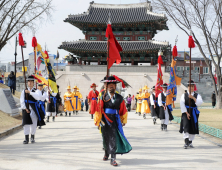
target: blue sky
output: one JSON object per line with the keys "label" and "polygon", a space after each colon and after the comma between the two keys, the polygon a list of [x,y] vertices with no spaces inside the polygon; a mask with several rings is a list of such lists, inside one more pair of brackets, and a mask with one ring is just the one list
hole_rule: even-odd
{"label": "blue sky", "polygon": [[[71,41],[75,40],[84,39],[84,36],[81,31],[77,28],[68,23],[62,21],[70,14],[75,14],[82,13],[88,9],[89,3],[93,0],[53,0],[53,5],[55,9],[52,15],[52,21],[49,21],[42,23],[40,29],[36,32],[36,36],[38,43],[44,47],[46,42],[49,51],[49,53],[56,54],[59,47],[63,41]],[[178,35],[178,41],[177,46],[179,51],[189,50],[188,47],[188,36],[171,22],[168,22],[167,24],[170,30],[168,31],[162,31],[157,34],[153,39],[161,41],[166,41],[170,42],[170,44],[174,45],[176,36]],[[3,63],[14,61],[15,37],[13,37],[3,49],[0,53],[0,62]],[[23,38],[27,43],[27,47],[24,51],[24,55],[26,60],[28,58],[28,54],[34,50],[31,45],[32,37],[32,32],[27,33],[23,33]],[[95,3],[120,4],[139,3],[141,0],[112,0],[110,3],[110,0],[94,0]],[[18,51],[17,62],[22,60],[20,47],[16,50]],[[60,57],[63,57],[69,53],[64,50],[59,50]],[[194,52],[195,57],[199,57],[199,53],[196,48]]]}

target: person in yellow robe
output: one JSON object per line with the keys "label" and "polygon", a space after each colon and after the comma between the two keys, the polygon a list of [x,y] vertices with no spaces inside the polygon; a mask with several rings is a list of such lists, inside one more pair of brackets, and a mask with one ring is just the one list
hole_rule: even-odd
{"label": "person in yellow robe", "polygon": [[139,89],[139,94],[137,94],[135,98],[137,99],[137,104],[136,111],[136,115],[138,112],[139,117],[141,115],[141,111],[142,101],[142,89]]}
{"label": "person in yellow robe", "polygon": [[77,113],[75,114],[77,115],[79,110],[81,110],[81,102],[80,102],[82,98],[82,94],[79,92],[78,91],[78,87],[76,86],[74,86],[73,97],[72,101],[74,109],[73,110],[73,114]]}
{"label": "person in yellow robe", "polygon": [[143,118],[146,119],[146,114],[150,113],[149,101],[150,93],[148,93],[148,89],[150,89],[146,86],[144,86],[143,89],[144,90],[146,91],[142,94],[142,98],[143,100],[142,99],[141,113],[143,114]]}
{"label": "person in yellow robe", "polygon": [[71,116],[71,113],[74,109],[72,101],[73,99],[73,93],[71,92],[71,88],[69,85],[67,88],[67,91],[64,95],[64,103],[65,109],[64,107],[65,115],[66,116],[67,116],[67,112],[69,112],[69,116]]}

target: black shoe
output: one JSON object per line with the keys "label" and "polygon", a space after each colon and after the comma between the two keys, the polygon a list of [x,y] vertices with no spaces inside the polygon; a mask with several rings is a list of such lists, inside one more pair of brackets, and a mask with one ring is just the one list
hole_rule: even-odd
{"label": "black shoe", "polygon": [[75,111],[73,111],[73,115],[75,115]]}
{"label": "black shoe", "polygon": [[25,135],[25,141],[24,139],[23,144],[28,144],[29,142],[29,135]]}
{"label": "black shoe", "polygon": [[60,116],[63,116],[62,112],[61,114],[60,112]]}
{"label": "black shoe", "polygon": [[137,112],[134,114],[139,114]]}
{"label": "black shoe", "polygon": [[47,116],[47,122],[49,122],[49,116]]}
{"label": "black shoe", "polygon": [[146,114],[143,114],[143,118],[146,119]]}
{"label": "black shoe", "polygon": [[93,119],[93,114],[91,114],[91,119]]}
{"label": "black shoe", "polygon": [[53,116],[53,123],[55,120],[55,116]]}
{"label": "black shoe", "polygon": [[163,131],[164,128],[164,124],[161,124],[161,130]]}
{"label": "black shoe", "polygon": [[71,113],[69,113],[69,116],[71,116]]}
{"label": "black shoe", "polygon": [[103,157],[103,161],[107,161],[109,156],[104,155],[106,156]]}
{"label": "black shoe", "polygon": [[185,141],[184,148],[185,149],[187,149],[189,144],[189,139],[187,138],[183,141]]}
{"label": "black shoe", "polygon": [[192,146],[192,141],[189,141],[189,146],[190,148],[194,148],[193,144]]}
{"label": "black shoe", "polygon": [[31,143],[35,143],[34,135],[31,135]]}
{"label": "black shoe", "polygon": [[67,112],[65,112],[65,116],[67,116]]}
{"label": "black shoe", "polygon": [[167,131],[167,126],[168,125],[164,124],[164,130]]}
{"label": "black shoe", "polygon": [[114,166],[118,166],[118,165],[114,158],[111,158],[111,160],[110,164]]}
{"label": "black shoe", "polygon": [[141,115],[140,111],[138,115],[141,116]]}
{"label": "black shoe", "polygon": [[154,117],[153,119],[153,123],[155,126],[156,122],[156,119]]}
{"label": "black shoe", "polygon": [[41,129],[41,126],[40,126],[37,128]]}
{"label": "black shoe", "polygon": [[76,111],[76,116],[78,113],[78,111]]}

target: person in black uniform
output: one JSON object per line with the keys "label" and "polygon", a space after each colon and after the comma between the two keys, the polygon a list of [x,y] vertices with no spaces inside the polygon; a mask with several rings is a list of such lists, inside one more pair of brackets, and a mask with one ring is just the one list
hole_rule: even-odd
{"label": "person in black uniform", "polygon": [[168,86],[165,82],[161,87],[163,88],[163,92],[158,95],[158,99],[159,111],[159,117],[161,121],[161,130],[167,131],[167,126],[169,122],[169,121],[173,120],[172,109],[170,106],[166,106],[166,102],[167,90],[167,86]]}
{"label": "person in black uniform", "polygon": [[[194,81],[191,80],[191,86],[189,80],[188,82],[188,91],[184,93],[181,97],[180,101],[181,113],[182,113],[180,127],[179,133],[183,133],[183,137],[185,142],[184,147],[184,149],[187,149],[188,147],[193,148],[192,140],[193,142],[195,135],[195,134],[199,134],[198,122],[199,114],[200,113],[197,108],[199,105],[200,107],[203,102],[201,95],[195,92],[194,89],[194,85],[195,85]],[[189,103],[189,99],[191,99],[191,109],[188,108],[190,108]],[[190,89],[191,91],[191,96],[189,93]]]}
{"label": "person in black uniform", "polygon": [[35,80],[33,76],[29,76],[27,79],[28,83],[28,89],[22,91],[21,95],[20,100],[22,111],[22,123],[24,131],[25,137],[25,141],[24,139],[23,144],[28,144],[29,142],[29,134],[31,134],[31,143],[35,143],[35,136],[37,125],[40,126],[44,126],[45,124],[44,120],[44,116],[40,110],[39,112],[38,104],[37,100],[41,100],[42,95],[38,95],[40,94],[36,93],[36,89],[32,86],[34,86],[34,80]]}
{"label": "person in black uniform", "polygon": [[[59,90],[59,85],[57,85],[58,92],[56,96],[56,117],[57,115],[59,111],[60,110],[58,110],[60,105],[62,105],[62,101]],[[61,112],[60,115],[61,116],[63,116]]]}
{"label": "person in black uniform", "polygon": [[156,124],[156,120],[159,116],[159,112],[158,99],[155,95],[156,95],[155,90],[155,86],[154,86],[150,89],[152,89],[152,94],[150,96],[151,112],[151,115],[153,119],[153,124],[155,125]]}
{"label": "person in black uniform", "polygon": [[123,130],[122,126],[124,126],[127,122],[127,115],[128,115],[123,97],[115,92],[116,88],[116,83],[120,83],[112,76],[111,76],[106,80],[101,81],[103,82],[107,82],[108,91],[107,92],[103,91],[100,97],[98,105],[99,105],[99,110],[95,114],[95,119],[94,119],[96,126],[100,126],[101,123],[101,128],[103,139],[103,145],[105,150],[105,154],[103,158],[104,161],[107,161],[110,154],[111,154],[111,165],[116,166],[118,165],[115,160],[116,158],[116,154],[122,154],[130,152],[132,148],[125,136]]}
{"label": "person in black uniform", "polygon": [[56,97],[57,93],[53,93],[51,90],[48,94],[47,92],[47,96],[46,100],[48,101],[47,105],[46,114],[47,118],[47,122],[49,122],[49,118],[52,114],[52,119],[54,123],[55,119],[56,113],[56,105],[57,99]]}

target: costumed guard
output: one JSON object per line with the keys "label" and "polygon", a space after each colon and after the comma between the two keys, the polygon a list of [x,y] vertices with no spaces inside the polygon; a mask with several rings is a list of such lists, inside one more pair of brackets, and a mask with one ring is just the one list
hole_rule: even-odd
{"label": "costumed guard", "polygon": [[102,126],[103,145],[105,150],[105,154],[103,158],[104,161],[108,160],[109,155],[111,154],[111,165],[116,166],[118,165],[115,160],[116,158],[116,154],[122,154],[130,152],[132,149],[131,145],[129,143],[124,135],[122,126],[124,126],[127,122],[127,115],[128,115],[123,97],[115,92],[116,88],[116,83],[120,83],[112,76],[110,76],[107,80],[103,80],[108,83],[107,84],[107,93],[106,91],[102,92],[102,95],[99,100],[98,107],[98,112],[96,112],[95,117],[95,125],[98,126]]}
{"label": "costumed guard", "polygon": [[72,103],[74,108],[73,113],[74,115],[76,113],[77,116],[79,110],[81,110],[81,102],[80,102],[82,98],[82,96],[80,92],[77,91],[79,91],[77,86],[74,86],[73,96]]}
{"label": "costumed guard", "polygon": [[[29,76],[27,80],[28,82],[28,88],[27,90],[23,90],[21,94],[20,100],[22,111],[22,123],[24,131],[25,137],[25,141],[24,139],[23,144],[28,144],[29,142],[29,134],[31,134],[31,143],[34,143],[35,141],[35,136],[37,125],[40,126],[46,125],[45,124],[45,123],[43,119],[42,120],[43,115],[40,115],[38,104],[37,100],[40,100],[42,96],[37,93],[36,94],[36,89],[32,86],[34,86],[34,80],[35,80],[33,76]],[[29,106],[27,106],[27,99],[28,101]]]}
{"label": "costumed guard", "polygon": [[[189,147],[193,148],[192,141],[194,140],[195,134],[199,134],[198,121],[200,111],[196,108],[202,105],[203,101],[201,95],[195,92],[194,91],[195,84],[191,79],[191,84],[191,86],[189,81],[188,83],[188,88],[189,90],[182,95],[180,100],[180,104],[182,116],[181,115],[180,133],[183,133],[183,137],[185,141],[185,143],[184,148],[186,149]],[[189,97],[191,100],[191,109],[188,108],[190,108],[189,103]],[[191,96],[189,93],[190,89],[191,91]]]}
{"label": "costumed guard", "polygon": [[56,105],[57,99],[56,97],[57,93],[54,93],[49,90],[50,92],[47,93],[47,97],[46,99],[48,103],[47,104],[46,117],[47,115],[47,122],[49,122],[49,118],[52,114],[52,119],[54,123],[55,119],[56,113],[56,107],[57,107]]}
{"label": "costumed guard", "polygon": [[94,115],[97,109],[97,102],[99,93],[96,89],[96,87],[97,87],[95,83],[94,82],[91,86],[92,90],[89,92],[88,96],[88,100],[90,108],[89,110],[89,114],[91,114],[91,118],[93,119],[93,113]]}
{"label": "costumed guard", "polygon": [[138,112],[139,117],[141,115],[141,111],[142,101],[142,89],[139,89],[139,93],[140,94],[136,95],[137,102],[136,111],[136,115]]}
{"label": "costumed guard", "polygon": [[67,91],[64,95],[64,103],[65,107],[64,105],[65,110],[64,108],[65,114],[65,116],[67,116],[67,112],[69,112],[69,116],[71,116],[71,112],[75,111],[74,110],[73,103],[72,104],[73,98],[74,97],[72,91],[71,93],[71,88],[69,85],[67,88]]}
{"label": "costumed guard", "polygon": [[[56,117],[59,112],[59,106],[62,105],[62,99],[60,95],[59,86],[58,84],[57,86],[58,92],[56,96]],[[63,116],[61,112],[60,115],[61,116]]]}
{"label": "costumed guard", "polygon": [[[41,120],[42,118],[44,121],[46,113],[45,110],[45,104],[47,96],[47,94],[43,88],[43,85],[45,85],[40,83],[38,84],[38,88],[36,92],[37,93],[42,97],[38,100],[39,108],[39,112],[41,116]],[[39,129],[41,129],[41,125],[40,124]]]}
{"label": "costumed guard", "polygon": [[143,118],[146,119],[146,114],[150,113],[149,101],[150,93],[148,93],[148,89],[150,89],[146,86],[144,86],[143,91],[144,89],[144,93],[142,95],[142,100],[143,98],[141,108],[141,113],[143,114]]}
{"label": "costumed guard", "polygon": [[150,89],[152,89],[152,94],[150,96],[151,110],[151,115],[153,119],[153,124],[155,125],[156,124],[156,120],[159,116],[159,109],[158,102],[158,98],[155,97],[155,86],[154,86]]}
{"label": "costumed guard", "polygon": [[172,108],[168,106],[166,106],[166,102],[167,88],[168,85],[165,82],[164,84],[160,86],[163,88],[163,92],[158,95],[158,99],[159,111],[159,117],[161,121],[161,130],[167,131],[167,126],[169,122],[169,121],[173,120],[173,116],[171,112],[172,110]]}

